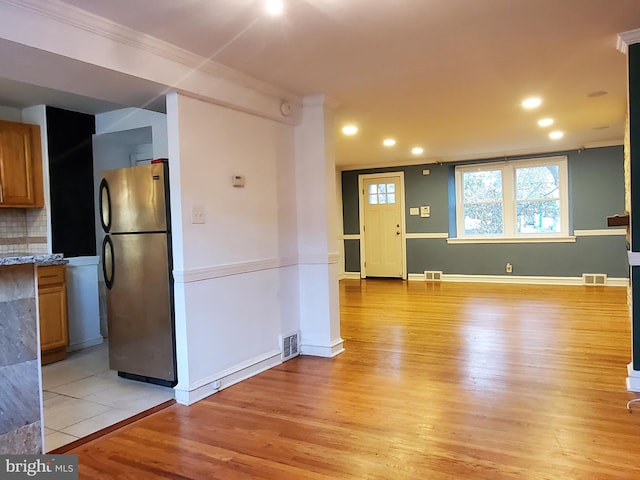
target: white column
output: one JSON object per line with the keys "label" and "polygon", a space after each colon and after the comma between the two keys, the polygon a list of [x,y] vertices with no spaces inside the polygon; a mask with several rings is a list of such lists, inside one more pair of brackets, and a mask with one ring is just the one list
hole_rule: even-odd
{"label": "white column", "polygon": [[332,357],[344,351],[340,330],[339,293],[338,288],[339,260],[340,256],[337,250],[337,220],[335,166],[333,138],[333,110],[328,99],[322,95],[304,98],[301,122],[295,129],[296,184],[297,188],[297,215],[300,305],[301,354]]}

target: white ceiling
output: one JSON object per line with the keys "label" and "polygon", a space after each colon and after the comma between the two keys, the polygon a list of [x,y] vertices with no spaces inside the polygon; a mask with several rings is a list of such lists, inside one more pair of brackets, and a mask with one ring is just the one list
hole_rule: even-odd
{"label": "white ceiling", "polygon": [[[285,16],[275,19],[263,15],[263,0],[64,0],[68,3],[301,95],[325,94],[338,101],[337,127],[346,122],[357,122],[361,132],[351,139],[336,134],[336,163],[340,166],[366,166],[429,162],[549,151],[620,142],[623,138],[626,113],[626,57],[616,49],[617,34],[640,27],[640,0],[286,0]],[[566,137],[554,143],[535,122],[543,116],[553,116]],[[523,111],[519,102],[529,95],[541,95],[544,104],[535,112]],[[424,146],[424,156],[417,160],[408,153],[413,145]],[[383,148],[380,142],[389,135],[399,142],[393,149]],[[10,91],[10,83],[0,81],[0,105]],[[112,108],[99,102],[84,109],[92,112]],[[594,91],[607,91],[607,96],[588,97]],[[114,103],[124,103],[136,93],[131,92]],[[100,101],[116,99],[117,95],[105,95]],[[69,97],[76,102],[82,97]]]}

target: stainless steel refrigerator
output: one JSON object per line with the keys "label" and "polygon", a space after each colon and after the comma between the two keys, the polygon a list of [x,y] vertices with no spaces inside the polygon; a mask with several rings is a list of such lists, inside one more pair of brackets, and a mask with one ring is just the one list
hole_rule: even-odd
{"label": "stainless steel refrigerator", "polygon": [[101,223],[106,235],[102,244],[102,263],[107,292],[107,313],[110,368],[118,371],[119,376],[173,387],[177,382],[175,346],[174,310],[168,175],[168,164],[165,159],[148,165],[105,171],[100,184],[99,197]]}

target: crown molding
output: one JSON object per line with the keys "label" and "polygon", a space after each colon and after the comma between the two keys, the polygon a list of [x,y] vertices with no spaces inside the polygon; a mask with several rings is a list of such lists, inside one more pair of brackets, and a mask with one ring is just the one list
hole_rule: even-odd
{"label": "crown molding", "polygon": [[302,103],[301,96],[267,83],[249,75],[236,70],[152,36],[132,29],[58,0],[0,0],[0,2],[24,11],[32,15],[42,17],[78,29],[168,60],[185,66],[254,90],[266,95],[298,105]]}
{"label": "crown molding", "polygon": [[369,163],[357,163],[340,165],[336,165],[336,170],[341,171],[366,170],[376,168],[390,168],[421,165],[441,165],[446,163],[450,163],[470,161],[483,161],[514,160],[559,155],[566,155],[568,152],[579,151],[586,149],[590,149],[624,145],[623,139],[613,139],[604,141],[592,142],[580,145],[576,144],[567,145],[563,148],[550,150],[534,150],[530,149],[514,150],[507,152],[489,152],[466,155],[456,155],[433,158],[422,158],[377,163],[373,164]]}
{"label": "crown molding", "polygon": [[633,44],[640,43],[640,29],[636,29],[618,34],[617,43],[617,49],[623,53],[626,54],[628,50],[628,46]]}

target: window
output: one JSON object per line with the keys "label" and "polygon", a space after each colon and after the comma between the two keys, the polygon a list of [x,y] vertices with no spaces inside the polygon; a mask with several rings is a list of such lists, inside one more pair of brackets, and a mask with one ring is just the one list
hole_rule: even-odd
{"label": "window", "polygon": [[368,199],[369,204],[395,204],[396,199],[395,196],[395,183],[380,183],[378,184],[370,184],[369,187],[368,195],[369,201]]}
{"label": "window", "polygon": [[566,157],[550,157],[546,158],[479,164],[456,167],[455,175],[456,187],[456,217],[458,238],[540,238],[568,236],[568,205],[567,164]]}

